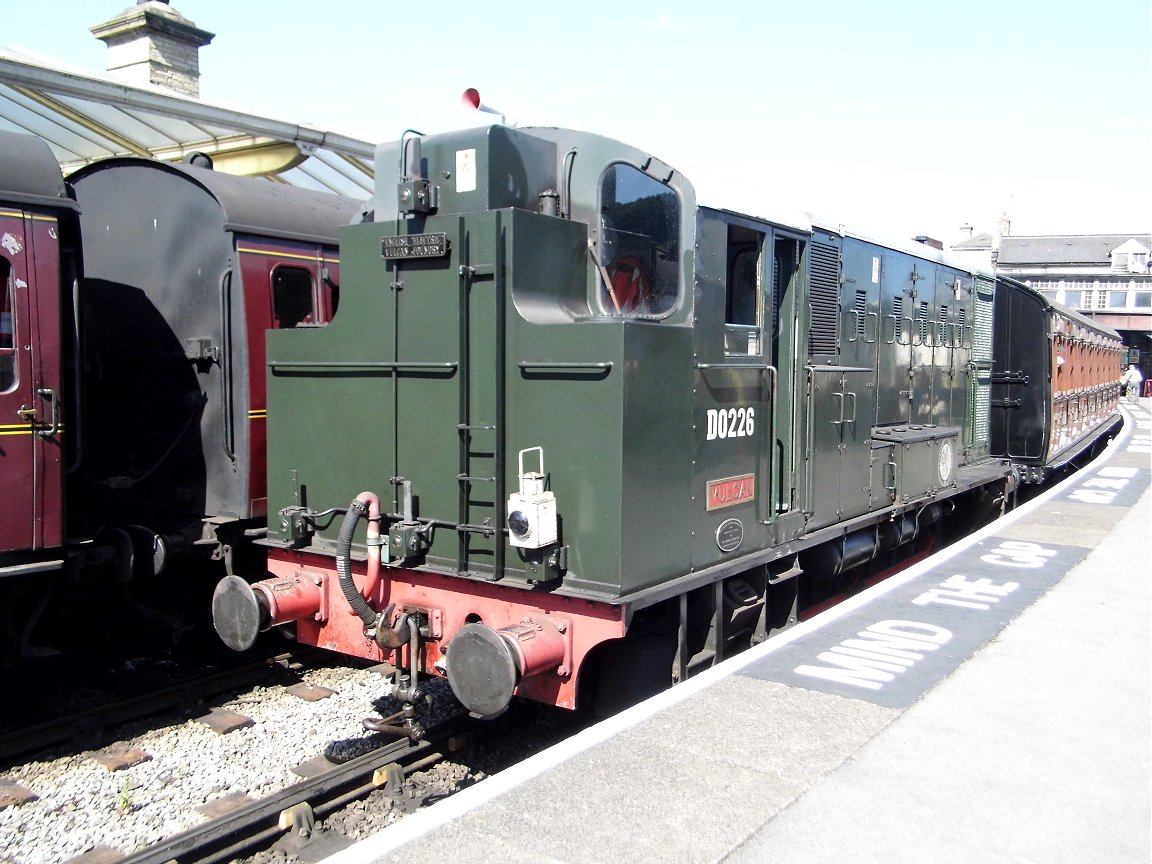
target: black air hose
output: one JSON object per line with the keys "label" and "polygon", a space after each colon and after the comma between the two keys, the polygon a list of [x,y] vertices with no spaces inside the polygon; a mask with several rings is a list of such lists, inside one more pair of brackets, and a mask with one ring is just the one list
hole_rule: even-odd
{"label": "black air hose", "polygon": [[352,610],[357,614],[367,627],[373,627],[377,618],[376,614],[358,590],[353,579],[351,569],[351,544],[359,519],[367,515],[368,507],[358,499],[353,501],[343,519],[337,543],[336,558],[336,567],[340,586],[344,596]]}

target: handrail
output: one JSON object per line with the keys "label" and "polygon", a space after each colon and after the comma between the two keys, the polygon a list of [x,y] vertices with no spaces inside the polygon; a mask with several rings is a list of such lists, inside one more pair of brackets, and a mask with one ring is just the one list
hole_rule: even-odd
{"label": "handrail", "polygon": [[518,368],[525,370],[554,369],[579,369],[610,370],[614,367],[614,363],[610,361],[600,362],[537,361],[519,361]]}
{"label": "handrail", "polygon": [[221,404],[223,447],[225,453],[232,462],[236,462],[235,447],[235,431],[233,419],[233,405],[234,389],[232,379],[232,322],[231,313],[232,291],[232,270],[228,269],[221,278],[220,303],[221,329],[220,371],[221,375]]}
{"label": "handrail", "polygon": [[716,368],[727,369],[748,369],[764,371],[772,369],[774,372],[776,368],[769,364],[741,363],[699,363],[695,364],[695,369],[712,369]]}
{"label": "handrail", "polygon": [[38,429],[36,434],[43,438],[50,438],[56,436],[60,425],[59,421],[60,417],[60,398],[58,394],[54,389],[48,388],[38,388],[37,395],[50,403],[50,419],[48,429]]}
{"label": "handrail", "polygon": [[441,362],[399,361],[268,361],[267,365],[270,370],[299,371],[339,369],[367,369],[404,370],[420,369],[431,370],[450,370],[458,368],[458,363],[453,361]]}

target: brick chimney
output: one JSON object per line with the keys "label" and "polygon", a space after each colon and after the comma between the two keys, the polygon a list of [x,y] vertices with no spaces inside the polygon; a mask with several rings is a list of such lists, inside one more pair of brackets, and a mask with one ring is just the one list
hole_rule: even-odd
{"label": "brick chimney", "polygon": [[1010,236],[1011,226],[1011,222],[1006,211],[1001,216],[998,221],[997,231],[993,238],[992,248],[997,251],[1001,245],[1002,238]]}
{"label": "brick chimney", "polygon": [[125,10],[104,23],[93,26],[90,31],[108,46],[107,70],[120,80],[133,85],[153,85],[192,97],[199,97],[199,49],[211,42],[215,34],[197,28],[194,24],[168,5],[168,0],[142,0],[135,6]]}

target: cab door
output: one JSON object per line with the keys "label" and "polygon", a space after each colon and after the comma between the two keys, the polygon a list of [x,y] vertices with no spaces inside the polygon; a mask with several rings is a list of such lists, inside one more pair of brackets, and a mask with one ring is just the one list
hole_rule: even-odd
{"label": "cab door", "polygon": [[773,397],[778,381],[777,369],[770,363],[774,313],[772,288],[773,252],[770,228],[753,222],[734,221],[724,213],[701,223],[701,245],[711,251],[701,271],[703,286],[696,313],[694,399],[697,412],[693,488],[702,521],[694,533],[692,565],[705,567],[729,555],[765,545],[778,509],[781,473],[773,457]]}
{"label": "cab door", "polygon": [[0,486],[4,494],[4,519],[0,520],[0,551],[25,550],[58,545],[63,541],[62,480],[59,332],[60,313],[57,219],[0,207]]}

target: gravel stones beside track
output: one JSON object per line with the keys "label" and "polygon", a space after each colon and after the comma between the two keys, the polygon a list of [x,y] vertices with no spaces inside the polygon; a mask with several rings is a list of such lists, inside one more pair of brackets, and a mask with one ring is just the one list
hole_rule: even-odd
{"label": "gravel stones beside track", "polygon": [[[151,757],[119,770],[110,770],[86,752],[61,752],[0,772],[0,784],[17,784],[38,797],[0,810],[0,861],[4,864],[59,864],[101,845],[129,853],[191,828],[209,818],[197,809],[214,800],[239,793],[258,798],[301,781],[292,768],[320,754],[341,762],[371,748],[371,744],[386,739],[365,732],[361,721],[378,709],[383,713],[399,710],[394,700],[381,698],[386,681],[374,671],[336,666],[302,672],[302,682],[334,692],[314,702],[287,693],[283,687],[258,687],[215,706],[247,716],[253,723],[222,735],[195,719],[150,722],[117,730],[118,746],[143,751]],[[434,698],[425,722],[432,723],[442,712],[459,710],[444,682],[432,680],[427,686]]]}

